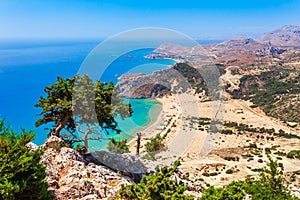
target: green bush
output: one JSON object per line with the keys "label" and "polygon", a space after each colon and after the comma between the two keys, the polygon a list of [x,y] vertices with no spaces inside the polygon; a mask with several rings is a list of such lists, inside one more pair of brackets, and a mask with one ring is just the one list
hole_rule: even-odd
{"label": "green bush", "polygon": [[86,151],[87,153],[85,146],[80,144],[77,144],[76,148],[74,149],[77,151],[81,154],[85,154]]}
{"label": "green bush", "polygon": [[40,162],[43,151],[39,149],[35,151],[30,151],[26,146],[26,144],[33,140],[35,135],[33,132],[28,132],[16,133],[12,130],[10,128],[6,128],[4,121],[0,121],[0,164],[1,162],[0,171],[0,199],[7,200],[20,199],[43,199],[41,200],[53,199],[52,195],[48,191],[48,184],[45,179],[46,177],[45,167]]}
{"label": "green bush", "polygon": [[108,145],[107,149],[111,152],[114,153],[127,153],[129,152],[129,148],[127,144],[127,139],[123,139],[119,141],[118,141],[113,138],[112,138]]}
{"label": "green bush", "polygon": [[155,161],[155,158],[149,154],[147,153],[143,155],[142,158],[143,159]]}
{"label": "green bush", "polygon": [[228,169],[227,171],[226,169],[226,174],[232,174],[233,172],[233,170],[232,169]]}
{"label": "green bush", "polygon": [[174,166],[170,168],[166,167],[156,171],[154,175],[148,175],[143,177],[140,183],[136,184],[128,185],[122,185],[121,189],[120,189],[118,195],[117,193],[116,199],[137,200],[159,200],[172,199],[191,200],[195,199],[191,196],[188,196],[183,194],[186,189],[187,191],[187,186],[185,186],[183,182],[178,182],[170,178],[176,171],[181,162],[175,160]]}
{"label": "green bush", "polygon": [[219,174],[216,172],[212,172],[208,175],[211,176],[217,176]]}
{"label": "green bush", "polygon": [[146,151],[151,155],[153,155],[153,153],[163,150],[166,148],[164,141],[164,137],[161,137],[158,133],[155,137],[151,138],[151,140],[145,144]]}
{"label": "green bush", "polygon": [[208,177],[210,176],[210,174],[206,172],[205,172],[201,175]]}
{"label": "green bush", "polygon": [[257,145],[254,143],[250,143],[249,146],[249,148],[257,148]]}
{"label": "green bush", "polygon": [[291,159],[295,158],[300,159],[300,150],[294,150],[290,151],[287,155],[287,158],[293,158]]}

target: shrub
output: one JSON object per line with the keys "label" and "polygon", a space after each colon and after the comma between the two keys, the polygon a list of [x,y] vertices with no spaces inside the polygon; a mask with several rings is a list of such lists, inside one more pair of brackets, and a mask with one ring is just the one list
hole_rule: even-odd
{"label": "shrub", "polygon": [[158,133],[155,137],[151,138],[151,140],[145,144],[146,151],[150,154],[153,154],[154,153],[162,150],[165,149],[164,139],[165,138],[161,137]]}
{"label": "shrub", "polygon": [[202,175],[206,177],[209,177],[210,175],[210,174],[206,172],[205,171]]}
{"label": "shrub", "polygon": [[119,141],[118,141],[113,138],[112,138],[108,145],[107,149],[111,152],[114,153],[125,153],[129,152],[129,148],[127,144],[127,139],[123,139]]}
{"label": "shrub", "polygon": [[265,148],[265,153],[267,154],[271,153],[271,148],[267,148],[269,147]]}
{"label": "shrub", "polygon": [[232,157],[228,156],[230,157],[224,157],[225,160],[230,161],[239,161],[239,157]]}
{"label": "shrub", "polygon": [[185,200],[191,200],[195,199],[191,196],[184,195],[184,191],[189,188],[182,182],[178,182],[170,178],[177,170],[178,166],[180,165],[180,161],[175,161],[173,167],[167,168],[169,167],[164,167],[156,171],[154,175],[148,175],[143,177],[140,183],[136,184],[128,185],[122,185],[120,190],[115,199],[138,200],[140,199],[147,200],[180,199]]}
{"label": "shrub", "polygon": [[84,145],[78,144],[77,145],[75,149],[77,151],[81,154],[84,154],[86,151],[86,149]]}
{"label": "shrub", "polygon": [[249,178],[244,181],[234,181],[224,188],[218,188],[210,187],[205,190],[200,200],[244,200],[247,193],[252,196],[252,199],[256,199],[289,200],[297,200],[298,198],[292,196],[285,186],[284,188],[283,178],[280,171],[277,166],[277,162],[272,160],[270,156],[268,156],[270,162],[267,164],[268,168],[260,169],[261,173],[259,179],[255,180]]}
{"label": "shrub", "polygon": [[233,170],[232,169],[228,169],[227,171],[226,169],[226,174],[232,174],[233,172]]}
{"label": "shrub", "polygon": [[217,176],[219,174],[217,172],[213,172],[208,175],[210,176]]}
{"label": "shrub", "polygon": [[12,130],[10,128],[6,128],[4,121],[0,121],[0,159],[1,163],[0,172],[0,199],[10,200],[11,199],[41,199],[45,200],[49,199],[53,199],[52,195],[48,191],[48,184],[45,179],[46,177],[45,167],[40,163],[41,157],[43,150],[39,149],[35,151],[32,151],[25,145],[34,139],[35,134],[32,132],[25,132],[23,129],[22,133],[16,133]]}
{"label": "shrub", "polygon": [[142,156],[142,159],[150,160],[154,161],[155,159],[155,158],[147,153],[146,154]]}
{"label": "shrub", "polygon": [[254,143],[250,143],[249,146],[249,148],[257,148],[257,145]]}
{"label": "shrub", "polygon": [[254,160],[254,158],[252,157],[250,157],[246,160],[249,162]]}
{"label": "shrub", "polygon": [[288,159],[289,158],[293,158],[291,159],[295,158],[300,159],[300,150],[293,150],[291,151],[287,154]]}

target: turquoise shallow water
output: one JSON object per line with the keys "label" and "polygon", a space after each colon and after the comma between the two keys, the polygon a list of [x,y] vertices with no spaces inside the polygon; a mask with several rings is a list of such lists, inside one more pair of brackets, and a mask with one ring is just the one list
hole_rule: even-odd
{"label": "turquoise shallow water", "polygon": [[[88,54],[98,43],[94,41],[70,41],[66,42],[58,41],[47,42],[43,41],[21,41],[13,42],[6,41],[0,43],[0,118],[4,118],[15,129],[20,130],[20,126],[25,128],[34,130],[36,133],[35,143],[42,144],[46,139],[48,131],[43,129],[51,126],[34,127],[34,123],[38,118],[37,114],[42,110],[35,108],[33,105],[38,102],[39,97],[44,95],[43,88],[55,82],[57,76],[68,77],[74,76],[77,72],[83,60]],[[152,71],[164,68],[175,62],[168,60],[155,60],[156,63],[142,56],[152,53],[152,49],[142,49],[130,53],[130,56],[126,55],[120,57],[111,64],[100,79],[103,81],[112,81],[116,83],[119,76],[125,73],[136,72],[149,73]],[[134,112],[132,117],[124,120],[118,119],[119,123],[119,127],[123,132],[117,135],[112,133],[108,136],[103,134],[104,137],[131,138],[139,131],[148,126],[155,121],[161,110],[161,106],[159,102],[149,99],[136,99],[138,100],[125,99],[131,103]],[[90,142],[90,149],[96,150],[105,146],[108,141],[96,142]],[[146,66],[136,68],[136,66],[142,66]]]}
{"label": "turquoise shallow water", "polygon": [[[128,140],[136,136],[136,133],[146,128],[154,122],[155,122],[160,113],[162,109],[162,104],[157,101],[153,99],[125,99],[125,102],[129,102],[131,104],[134,111],[132,117],[124,119],[125,120],[118,119],[119,127],[122,131],[120,134],[110,133],[109,135],[103,134],[103,137],[108,138],[114,137],[114,138],[118,140],[123,139],[128,139]],[[99,150],[100,148],[104,148],[108,144],[109,140],[104,140],[100,143],[96,141],[90,141],[90,150]]]}

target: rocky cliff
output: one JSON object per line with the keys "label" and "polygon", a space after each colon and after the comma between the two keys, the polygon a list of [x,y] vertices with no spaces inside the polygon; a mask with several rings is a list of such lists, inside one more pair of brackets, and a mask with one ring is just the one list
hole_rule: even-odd
{"label": "rocky cliff", "polygon": [[[134,180],[137,181],[144,174],[150,174],[154,173],[156,169],[163,166],[159,163],[154,161],[144,160],[137,157],[130,153],[122,154],[117,154],[101,151],[93,152],[84,156],[80,155],[76,150],[70,148],[62,147],[64,141],[54,136],[47,139],[45,144],[41,146],[46,149],[42,157],[41,162],[46,166],[47,180],[49,184],[49,189],[54,195],[56,200],[75,199],[85,200],[98,199],[109,199],[115,196],[122,184],[135,184]],[[202,188],[200,183],[196,181],[185,181],[186,173],[180,169],[177,173],[172,176],[173,179],[184,182],[189,187],[185,194],[191,194],[198,198],[201,194]],[[27,146],[33,151],[40,147],[32,143],[28,143]]]}
{"label": "rocky cliff", "polygon": [[50,187],[49,190],[51,190],[55,196],[55,199],[59,200],[72,199],[104,199],[110,196],[114,196],[122,184],[128,184],[133,183],[133,180],[114,171],[103,165],[97,165],[91,162],[85,162],[84,158],[79,153],[73,149],[64,147],[58,149],[58,144],[62,141],[58,138],[52,136],[47,140],[45,145],[47,149],[42,158],[42,163],[46,166],[47,178]]}

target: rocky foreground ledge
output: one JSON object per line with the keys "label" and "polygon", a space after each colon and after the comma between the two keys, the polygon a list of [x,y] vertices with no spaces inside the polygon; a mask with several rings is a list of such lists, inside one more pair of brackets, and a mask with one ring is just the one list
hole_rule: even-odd
{"label": "rocky foreground ledge", "polygon": [[[83,156],[73,149],[64,147],[58,148],[63,141],[59,138],[52,135],[42,146],[46,148],[41,161],[46,167],[47,176],[47,180],[49,184],[49,189],[54,195],[56,200],[75,199],[81,199],[85,200],[90,199],[107,199],[110,197],[114,197],[123,184],[133,184],[141,178],[143,174],[149,174],[153,173],[157,167],[162,167],[159,163],[152,161],[140,159],[133,155],[128,153],[124,154],[115,154],[104,151],[93,152],[87,155]],[[201,194],[202,188],[200,184],[201,183],[184,180],[185,174],[180,168],[177,173],[173,177],[174,180],[185,182],[188,187],[188,191],[185,192],[198,198]],[[31,150],[35,150],[39,147],[32,143],[27,145]]]}

